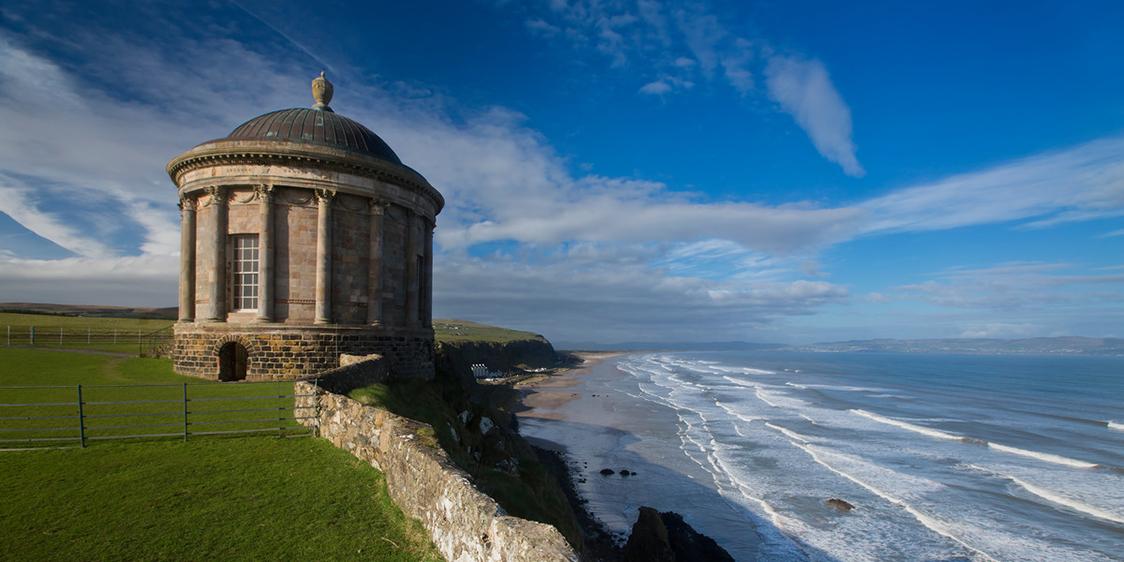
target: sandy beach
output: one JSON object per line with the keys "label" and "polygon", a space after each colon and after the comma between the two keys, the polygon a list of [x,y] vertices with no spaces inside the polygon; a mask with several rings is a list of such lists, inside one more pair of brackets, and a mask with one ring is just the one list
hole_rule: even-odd
{"label": "sandy beach", "polygon": [[518,391],[519,406],[516,411],[520,417],[547,419],[560,419],[558,410],[579,396],[572,389],[580,382],[579,378],[587,373],[590,368],[604,360],[623,355],[623,352],[574,352],[582,361],[579,365],[550,374],[538,375],[519,382],[512,386]]}

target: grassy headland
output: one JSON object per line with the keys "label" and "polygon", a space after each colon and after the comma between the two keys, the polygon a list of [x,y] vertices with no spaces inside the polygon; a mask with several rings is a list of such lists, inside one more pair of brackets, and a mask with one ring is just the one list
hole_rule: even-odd
{"label": "grassy headland", "polygon": [[[388,498],[383,474],[317,438],[219,437],[93,443],[85,449],[0,452],[0,485],[5,497],[0,504],[0,551],[17,560],[63,559],[86,560],[286,559],[441,560],[418,521],[408,520]],[[261,394],[260,386],[211,384],[173,374],[170,361],[31,349],[0,349],[0,386],[194,383],[193,392],[221,393],[221,397]],[[18,393],[19,399],[0,399],[3,403],[57,400],[60,391],[71,401],[70,389],[6,389],[5,394]],[[106,396],[113,399],[162,399],[167,387],[131,387],[102,392],[129,392],[128,396]],[[167,408],[167,404],[155,403],[136,407]],[[279,406],[291,413],[291,398]]]}

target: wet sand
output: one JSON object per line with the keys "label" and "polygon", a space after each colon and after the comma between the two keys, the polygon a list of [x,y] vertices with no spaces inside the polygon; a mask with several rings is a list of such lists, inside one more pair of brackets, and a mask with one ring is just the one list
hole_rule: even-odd
{"label": "wet sand", "polygon": [[512,385],[518,392],[518,399],[521,406],[517,410],[519,416],[543,419],[562,419],[558,411],[569,402],[577,398],[578,394],[572,391],[572,387],[578,385],[580,377],[587,373],[589,368],[604,360],[625,354],[622,352],[575,352],[572,353],[582,359],[582,363],[573,368],[562,370],[552,374],[535,376]]}

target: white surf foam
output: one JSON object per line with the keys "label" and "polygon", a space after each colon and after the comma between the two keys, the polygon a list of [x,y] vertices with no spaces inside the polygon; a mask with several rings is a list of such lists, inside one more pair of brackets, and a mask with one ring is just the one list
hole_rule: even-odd
{"label": "white surf foam", "polygon": [[1017,478],[1008,476],[1010,480],[1027,491],[1048,501],[1091,516],[1115,523],[1124,525],[1124,515],[1111,512],[1064,496],[1054,491],[1036,486]]}
{"label": "white surf foam", "polygon": [[888,389],[880,388],[840,385],[817,384],[795,383],[787,380],[785,385],[800,389],[807,389],[828,390],[854,392],[886,392]]}
{"label": "white surf foam", "polygon": [[[879,497],[899,507],[911,515],[924,526],[934,532],[951,540],[986,559],[997,562],[996,558],[983,551],[971,545],[956,535],[945,525],[940,521],[922,512],[904,500],[876,487],[865,481],[839,468],[823,459],[827,456],[832,456],[840,458],[848,458],[848,456],[837,453],[832,453],[822,448],[807,444],[793,443],[810,455],[815,462],[823,466],[832,472],[858,485]],[[865,465],[874,466],[864,461],[858,461]],[[856,462],[858,459],[849,459]]]}
{"label": "white surf foam", "polygon": [[758,385],[754,390],[755,395],[758,399],[772,407],[777,408],[781,408],[778,404],[768,399],[762,389]]}
{"label": "white surf foam", "polygon": [[792,440],[807,443],[811,442],[812,438],[798,433],[770,422],[766,422],[765,425],[770,428],[776,430]]}
{"label": "white surf foam", "polygon": [[859,409],[852,409],[851,412],[857,415],[865,417],[874,421],[931,437],[948,440],[960,441],[963,437],[931,428],[917,425],[872,413],[868,411]]}
{"label": "white surf foam", "polygon": [[722,377],[727,381],[733,384],[744,387],[755,387],[760,386],[752,382],[744,381],[733,377],[727,376]]}
{"label": "white surf foam", "polygon": [[1077,468],[1097,468],[1097,464],[1052,454],[1022,449],[990,442],[987,442],[987,446],[992,449],[1016,455],[1039,460],[1046,462]]}
{"label": "white surf foam", "polygon": [[1124,431],[1124,423],[1112,421],[1107,421],[1105,426],[1109,429],[1117,431]]}

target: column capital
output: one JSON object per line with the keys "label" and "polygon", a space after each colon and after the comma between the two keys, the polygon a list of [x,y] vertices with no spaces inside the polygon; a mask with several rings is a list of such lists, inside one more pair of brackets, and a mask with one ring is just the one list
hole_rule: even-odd
{"label": "column capital", "polygon": [[330,189],[322,188],[315,190],[315,195],[318,202],[330,202],[336,195],[336,190]]}
{"label": "column capital", "polygon": [[197,202],[195,198],[184,195],[181,195],[179,198],[178,206],[181,211],[189,211],[187,212],[195,211],[197,206]]}
{"label": "column capital", "polygon": [[222,186],[209,186],[205,188],[206,193],[210,196],[210,200],[206,205],[208,206],[213,204],[226,206],[228,202],[226,198],[226,189]]}
{"label": "column capital", "polygon": [[368,204],[369,212],[373,215],[383,215],[390,204],[388,201],[376,198],[368,199]]}
{"label": "column capital", "polygon": [[271,198],[274,192],[274,186],[271,184],[257,184],[253,186],[256,196],[264,200],[267,200]]}

